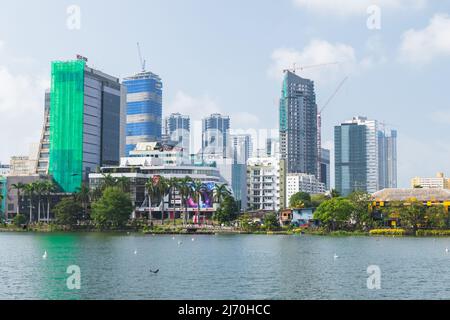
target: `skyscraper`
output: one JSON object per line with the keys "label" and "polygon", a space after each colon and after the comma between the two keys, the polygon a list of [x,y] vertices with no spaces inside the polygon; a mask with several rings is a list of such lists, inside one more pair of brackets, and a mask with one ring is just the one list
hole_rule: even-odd
{"label": "skyscraper", "polygon": [[343,123],[339,126],[335,126],[335,164],[336,188],[338,192],[345,196],[355,191],[365,191],[371,194],[379,190],[379,172],[377,128],[378,126],[377,121],[368,119],[364,117],[356,117],[351,120]]}
{"label": "skyscraper", "polygon": [[252,139],[251,135],[247,134],[237,134],[231,136],[231,142],[233,162],[232,173],[232,186],[233,193],[235,198],[239,204],[241,209],[247,209],[247,184],[246,180],[247,170],[247,160],[251,157],[253,149]]}
{"label": "skyscraper", "polygon": [[378,131],[379,164],[379,189],[392,188],[397,188],[397,130],[391,130],[390,135],[383,131]]}
{"label": "skyscraper", "polygon": [[219,114],[213,114],[208,117],[203,119],[202,126],[202,154],[221,154],[225,158],[229,156],[227,151],[229,135],[230,125],[230,117]]}
{"label": "skyscraper", "polygon": [[283,82],[282,95],[280,102],[280,121],[279,125],[280,133],[280,149],[281,157],[287,160],[287,169],[288,173],[305,173],[318,176],[318,158],[317,139],[318,135],[317,120],[317,113],[318,113],[314,88],[314,82],[310,80],[302,78],[290,71],[286,71]]}
{"label": "skyscraper", "polygon": [[319,181],[324,184],[326,189],[330,190],[331,183],[330,174],[330,165],[331,163],[330,150],[322,148],[321,150],[320,169],[320,177]]}
{"label": "skyscraper", "polygon": [[126,142],[126,154],[128,155],[135,148],[138,143],[159,141],[161,139],[162,121],[162,91],[163,85],[160,77],[150,72],[142,72],[124,79],[123,83],[127,90],[127,99]]}
{"label": "skyscraper", "polygon": [[177,143],[177,146],[183,148],[183,153],[187,159],[190,153],[190,117],[178,113],[174,113],[165,119],[164,124],[164,133],[170,141]]}
{"label": "skyscraper", "polygon": [[119,79],[88,67],[86,63],[87,59],[79,58],[78,60],[63,62],[58,61],[52,63],[52,70],[50,100],[49,143],[49,167],[48,172],[63,191],[71,193],[75,192],[87,178],[89,173],[94,171],[101,166],[118,165],[125,148],[125,142],[121,135],[125,119],[125,108],[122,88]]}

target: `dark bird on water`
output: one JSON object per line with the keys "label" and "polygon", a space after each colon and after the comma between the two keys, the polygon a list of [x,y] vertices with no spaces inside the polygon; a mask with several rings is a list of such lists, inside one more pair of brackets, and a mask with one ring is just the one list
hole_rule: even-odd
{"label": "dark bird on water", "polygon": [[155,270],[157,271],[150,270],[151,273],[155,274],[159,273],[159,269]]}

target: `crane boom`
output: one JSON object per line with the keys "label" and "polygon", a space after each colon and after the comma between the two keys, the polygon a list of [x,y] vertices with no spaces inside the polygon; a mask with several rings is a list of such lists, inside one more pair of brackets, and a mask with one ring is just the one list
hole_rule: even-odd
{"label": "crane boom", "polygon": [[140,43],[138,42],[137,44],[138,52],[140,63],[142,70],[142,72],[145,72],[145,67],[146,61],[143,59],[141,51]]}
{"label": "crane boom", "polygon": [[285,73],[289,71],[294,73],[298,70],[302,71],[306,69],[316,68],[325,66],[336,65],[341,64],[338,62],[331,62],[329,63],[325,63],[313,65],[303,66],[297,67],[295,63],[294,64],[292,69],[285,69],[284,72]]}

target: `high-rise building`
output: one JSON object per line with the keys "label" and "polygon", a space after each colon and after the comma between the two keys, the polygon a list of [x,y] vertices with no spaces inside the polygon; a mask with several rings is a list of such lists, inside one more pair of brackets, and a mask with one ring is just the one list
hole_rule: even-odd
{"label": "high-rise building", "polygon": [[330,174],[331,170],[330,168],[331,164],[330,150],[322,148],[321,150],[320,169],[320,177],[319,181],[324,184],[326,189],[330,191],[331,183],[331,178]]}
{"label": "high-rise building", "polygon": [[247,170],[247,160],[251,157],[253,149],[252,139],[251,135],[247,134],[237,134],[231,136],[231,145],[233,162],[232,167],[232,188],[234,196],[239,205],[241,209],[247,209],[247,184],[246,180]]}
{"label": "high-rise building", "polygon": [[202,124],[202,154],[220,154],[224,157],[229,157],[227,150],[228,145],[229,141],[230,121],[230,117],[219,114],[213,114],[208,117],[203,119]]}
{"label": "high-rise building", "polygon": [[392,188],[397,188],[397,130],[391,130],[390,135],[383,131],[378,131],[379,164],[379,189]]}
{"label": "high-rise building", "polygon": [[302,78],[290,71],[286,71],[283,82],[282,95],[280,102],[280,121],[279,125],[280,133],[280,149],[281,157],[287,160],[287,167],[288,173],[304,173],[318,175],[318,155],[317,140],[318,136],[317,113],[318,113],[314,88],[314,82],[310,80]]}
{"label": "high-rise building", "polygon": [[190,117],[178,113],[174,113],[165,119],[164,124],[164,133],[167,137],[170,142],[176,143],[178,147],[182,148],[184,154],[187,160],[189,158],[190,150]]}
{"label": "high-rise building", "polygon": [[135,148],[138,143],[160,141],[162,133],[162,93],[163,85],[160,77],[152,72],[142,72],[133,76],[125,78],[123,83],[127,90],[127,94],[126,98],[127,106],[126,133],[126,154],[128,155]]}
{"label": "high-rise building", "polygon": [[266,141],[266,146],[265,153],[267,157],[275,157],[279,156],[280,152],[280,142],[278,138],[267,138]]}
{"label": "high-rise building", "polygon": [[124,128],[125,116],[124,89],[120,83],[119,79],[87,66],[87,59],[81,57],[77,60],[64,62],[58,61],[52,63],[52,70],[50,100],[49,143],[49,161],[48,172],[64,192],[73,193],[80,187],[83,181],[87,181],[89,173],[94,172],[102,166],[118,165],[121,157],[125,152]]}
{"label": "high-rise building", "polygon": [[335,126],[335,177],[336,189],[340,194],[345,196],[355,191],[365,191],[371,194],[379,190],[379,171],[377,130],[378,126],[377,121],[368,119],[364,117],[356,117],[351,120],[343,123],[339,126]]}
{"label": "high-rise building", "polygon": [[50,143],[50,99],[51,93],[50,95],[50,89],[45,92],[44,117],[44,123],[43,128],[41,133],[41,137],[39,145],[38,156],[38,160],[36,169],[36,173],[44,175],[48,174],[49,165]]}

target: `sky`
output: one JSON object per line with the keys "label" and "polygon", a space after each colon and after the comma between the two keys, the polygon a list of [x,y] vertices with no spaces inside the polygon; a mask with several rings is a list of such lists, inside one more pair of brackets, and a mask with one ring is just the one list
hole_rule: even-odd
{"label": "sky", "polygon": [[0,0],[0,162],[8,163],[10,156],[27,154],[30,143],[39,141],[43,123],[44,91],[50,84],[50,61],[72,59],[78,54],[88,57],[90,66],[121,78],[141,71],[136,45],[139,41],[149,69],[162,77],[164,85],[163,113],[179,112],[191,115],[193,120],[199,120],[204,115],[216,112],[230,115],[233,129],[271,131],[278,129],[278,108],[283,70],[294,66],[308,66],[332,62],[340,64],[299,70],[297,74],[315,81],[318,106],[322,107],[344,78],[349,78],[340,91],[323,112],[323,140],[326,147],[333,149],[333,127],[356,115],[363,115],[386,123],[386,129],[398,129],[399,187],[408,187],[413,176],[432,176],[441,171],[450,176],[450,146],[446,134],[450,125],[450,110],[448,92],[450,73],[450,2],[438,0],[131,0],[124,1],[104,0],[70,0],[10,1]]}

